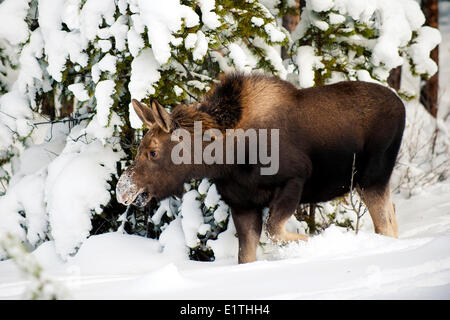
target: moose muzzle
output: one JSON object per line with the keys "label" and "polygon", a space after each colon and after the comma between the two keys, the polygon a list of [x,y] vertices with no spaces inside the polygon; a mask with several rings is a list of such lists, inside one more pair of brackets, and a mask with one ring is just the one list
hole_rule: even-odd
{"label": "moose muzzle", "polygon": [[135,202],[137,206],[141,206],[145,205],[148,199],[148,193],[144,192],[144,188],[139,188],[134,182],[132,178],[133,172],[129,166],[121,175],[116,187],[116,197],[118,202],[125,205],[129,205]]}

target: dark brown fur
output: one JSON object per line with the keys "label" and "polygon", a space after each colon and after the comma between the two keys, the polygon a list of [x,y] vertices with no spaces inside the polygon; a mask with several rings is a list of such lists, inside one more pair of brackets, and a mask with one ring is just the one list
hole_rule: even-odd
{"label": "dark brown fur", "polygon": [[[171,113],[171,129],[186,128],[192,131],[194,121],[202,120],[204,129],[217,128],[222,131],[227,128],[279,129],[280,161],[278,174],[270,176],[260,175],[260,164],[252,165],[174,165],[170,159],[170,152],[176,143],[170,141],[170,134],[161,129],[152,119],[147,119],[147,125],[151,127],[141,144],[138,155],[127,174],[140,191],[139,197],[146,193],[159,199],[181,192],[183,183],[193,178],[209,177],[213,178],[224,201],[230,205],[240,241],[239,262],[248,262],[256,260],[256,247],[261,230],[261,210],[265,207],[270,207],[270,215],[266,224],[267,230],[272,239],[281,241],[304,240],[304,236],[288,233],[284,229],[284,225],[299,203],[328,201],[349,191],[353,158],[356,154],[356,173],[353,183],[368,196],[369,210],[374,221],[379,221],[375,227],[377,232],[392,236],[397,236],[395,216],[389,196],[389,182],[403,134],[405,115],[404,107],[400,99],[389,89],[377,84],[362,82],[342,82],[331,85],[299,90],[289,83],[272,76],[230,74],[223,77],[214,90],[197,106],[178,106]],[[158,157],[152,160],[147,153],[151,149],[157,150]],[[132,196],[124,195],[122,199],[132,199]]]}

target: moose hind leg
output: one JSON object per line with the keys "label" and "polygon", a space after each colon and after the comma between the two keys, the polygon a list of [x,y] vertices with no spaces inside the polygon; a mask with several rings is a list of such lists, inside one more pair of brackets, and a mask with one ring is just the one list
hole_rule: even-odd
{"label": "moose hind leg", "polygon": [[396,238],[398,238],[398,226],[396,217],[394,204],[392,203],[389,185],[388,183],[385,187],[372,187],[364,190],[359,189],[358,191],[361,196],[363,201],[367,206],[374,225],[375,232],[384,235]]}
{"label": "moose hind leg", "polygon": [[232,208],[231,212],[232,212],[233,221],[237,231],[239,243],[239,247],[238,260],[239,264],[252,262],[256,261],[256,254],[257,246],[259,242],[262,229],[262,216],[260,212],[256,210],[252,209],[238,209]]}
{"label": "moose hind leg", "polygon": [[303,187],[303,179],[295,178],[288,181],[284,187],[277,189],[269,207],[269,215],[266,222],[266,229],[269,237],[272,241],[281,242],[296,241],[300,240],[307,241],[308,236],[286,231],[285,226],[286,222],[292,215],[297,207],[300,200]]}

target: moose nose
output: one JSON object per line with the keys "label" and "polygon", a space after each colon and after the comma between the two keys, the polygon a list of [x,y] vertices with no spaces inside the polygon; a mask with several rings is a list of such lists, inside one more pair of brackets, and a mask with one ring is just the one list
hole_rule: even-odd
{"label": "moose nose", "polygon": [[142,191],[142,189],[139,189],[133,181],[129,170],[126,170],[121,176],[116,186],[116,197],[118,202],[126,205],[130,205]]}

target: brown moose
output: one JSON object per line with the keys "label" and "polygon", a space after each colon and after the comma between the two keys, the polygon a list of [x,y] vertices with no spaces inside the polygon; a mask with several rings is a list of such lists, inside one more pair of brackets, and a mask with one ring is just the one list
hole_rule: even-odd
{"label": "brown moose", "polygon": [[[389,182],[401,142],[405,121],[404,103],[390,89],[373,83],[353,81],[299,90],[293,85],[276,77],[257,74],[247,75],[234,73],[224,75],[212,91],[198,105],[177,105],[170,114],[156,102],[152,102],[151,108],[133,99],[134,109],[142,121],[149,129],[141,142],[135,160],[122,174],[117,185],[117,200],[124,204],[144,205],[153,197],[159,200],[172,195],[181,195],[184,183],[194,178],[212,177],[223,200],[230,206],[239,241],[239,263],[256,261],[256,250],[263,226],[262,209],[269,206],[269,214],[265,224],[267,235],[276,242],[306,240],[307,236],[285,231],[285,224],[300,203],[313,203],[327,201],[349,192],[354,158],[356,171],[353,182],[368,208],[377,233],[393,237],[398,237],[398,228],[389,187]],[[259,129],[279,129],[279,171],[272,175],[260,175],[261,164],[218,164],[174,164],[171,160],[171,150],[180,142],[172,141],[171,134],[179,127],[193,133],[194,121],[202,121],[202,130],[214,128],[224,132],[226,128]],[[246,138],[246,156],[251,151]],[[269,140],[269,150],[274,149]]]}

